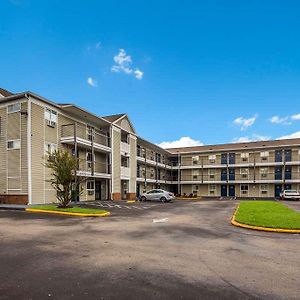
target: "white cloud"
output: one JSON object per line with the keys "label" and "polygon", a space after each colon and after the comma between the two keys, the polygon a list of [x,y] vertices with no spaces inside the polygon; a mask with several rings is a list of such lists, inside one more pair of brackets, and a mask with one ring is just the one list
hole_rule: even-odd
{"label": "white cloud", "polygon": [[198,140],[195,140],[191,138],[186,136],[187,137],[182,137],[177,140],[168,142],[166,141],[163,142],[157,145],[163,148],[171,148],[184,147],[201,146],[204,144]]}
{"label": "white cloud", "polygon": [[233,123],[236,125],[240,126],[242,131],[246,130],[246,129],[254,124],[257,118],[257,115],[254,116],[250,118],[239,117],[234,120]]}
{"label": "white cloud", "polygon": [[285,117],[273,116],[270,120],[271,123],[276,124],[280,124],[289,125],[292,123],[288,121],[289,119],[288,115],[287,117]]}
{"label": "white cloud", "polygon": [[144,73],[138,69],[137,68],[134,72],[135,76],[138,80],[140,80],[144,77],[143,76]]}
{"label": "white cloud", "polygon": [[266,136],[255,134],[251,135],[253,136],[247,136],[236,138],[231,141],[234,143],[244,143],[248,142],[261,141],[269,140],[272,139],[268,136]]}
{"label": "white cloud", "polygon": [[89,85],[93,87],[97,87],[98,86],[98,82],[94,79],[92,77],[88,77],[87,82]]}
{"label": "white cloud", "polygon": [[133,74],[134,75],[136,79],[141,80],[143,77],[143,72],[136,68],[135,71],[132,67],[132,61],[131,56],[127,55],[124,49],[119,49],[119,53],[116,55],[115,55],[113,59],[115,63],[116,64],[111,67],[111,71],[117,73],[122,73],[122,72],[129,75]]}
{"label": "white cloud", "polygon": [[298,132],[295,132],[289,135],[287,135],[277,138],[278,140],[287,139],[293,139],[300,138],[300,131],[296,131]]}
{"label": "white cloud", "polygon": [[294,120],[300,120],[300,113],[296,114],[295,114],[291,116],[291,119]]}

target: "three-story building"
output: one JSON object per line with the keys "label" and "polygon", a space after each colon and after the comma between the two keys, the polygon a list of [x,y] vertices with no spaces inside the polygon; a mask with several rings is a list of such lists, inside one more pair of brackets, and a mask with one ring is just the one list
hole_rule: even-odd
{"label": "three-story building", "polygon": [[83,201],[94,200],[107,200],[134,199],[143,192],[157,188],[166,189],[181,195],[203,197],[212,197],[269,198],[278,197],[282,189],[299,189],[300,179],[300,139],[281,140],[192,147],[172,149],[164,149],[138,136],[126,113],[101,117],[72,104],[57,104],[31,92],[26,92],[14,94],[0,88],[0,202],[37,204],[55,202],[56,194],[49,181],[52,172],[45,166],[45,154],[56,149],[65,149],[80,159],[77,174],[77,178],[86,178],[80,184],[83,192],[77,200]]}

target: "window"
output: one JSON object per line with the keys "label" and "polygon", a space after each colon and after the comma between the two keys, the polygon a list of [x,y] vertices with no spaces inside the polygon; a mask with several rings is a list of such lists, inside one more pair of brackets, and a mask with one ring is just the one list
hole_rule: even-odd
{"label": "window", "polygon": [[89,141],[93,141],[95,136],[95,133],[94,128],[88,125],[87,126],[87,137]]}
{"label": "window", "polygon": [[215,169],[210,169],[208,170],[209,178],[210,179],[214,179],[215,177]]}
{"label": "window", "polygon": [[195,170],[193,170],[193,179],[197,180],[199,175],[199,170],[197,169]]}
{"label": "window", "polygon": [[241,185],[241,194],[244,195],[248,195],[249,187],[248,185]]}
{"label": "window", "polygon": [[56,149],[57,151],[57,145],[52,143],[45,143],[45,154],[50,153],[52,154]]}
{"label": "window", "polygon": [[215,194],[216,189],[216,185],[214,184],[210,184],[209,187],[209,193],[211,194]]}
{"label": "window", "polygon": [[193,156],[192,159],[194,165],[198,164],[199,158],[198,156]]}
{"label": "window", "polygon": [[249,169],[247,168],[241,168],[240,170],[242,179],[248,179],[249,173]]}
{"label": "window", "polygon": [[87,180],[87,184],[86,186],[88,194],[89,195],[94,195],[94,187],[95,189],[94,181],[89,180],[88,182]]}
{"label": "window", "polygon": [[210,163],[215,163],[216,159],[216,155],[209,155],[209,159],[208,157]]}
{"label": "window", "polygon": [[21,110],[21,105],[20,103],[16,103],[14,104],[8,105],[7,110],[8,113],[12,113],[17,112]]}
{"label": "window", "polygon": [[267,195],[269,191],[269,189],[268,184],[261,184],[260,187],[260,191],[262,195]]}
{"label": "window", "polygon": [[241,153],[241,158],[242,162],[248,162],[249,158],[249,153]]}
{"label": "window", "polygon": [[268,168],[260,168],[261,179],[262,178],[267,178],[268,176]]}
{"label": "window", "polygon": [[49,124],[55,125],[57,122],[57,112],[53,110],[46,108],[45,109],[45,120],[49,121]]}
{"label": "window", "polygon": [[14,149],[20,149],[21,143],[20,145],[20,140],[11,140],[7,142],[7,149],[11,150]]}
{"label": "window", "polygon": [[269,152],[267,151],[263,151],[265,152],[261,152],[260,155],[262,161],[267,161],[269,156]]}

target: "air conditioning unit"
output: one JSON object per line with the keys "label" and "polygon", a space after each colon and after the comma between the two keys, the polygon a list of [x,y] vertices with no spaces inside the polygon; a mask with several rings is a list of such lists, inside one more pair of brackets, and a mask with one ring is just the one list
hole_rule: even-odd
{"label": "air conditioning unit", "polygon": [[242,178],[247,178],[248,176],[248,174],[244,174],[246,173],[242,174]]}
{"label": "air conditioning unit", "polygon": [[56,122],[49,120],[47,120],[47,126],[54,128],[56,126]]}
{"label": "air conditioning unit", "polygon": [[94,191],[92,190],[88,190],[88,195],[94,195]]}

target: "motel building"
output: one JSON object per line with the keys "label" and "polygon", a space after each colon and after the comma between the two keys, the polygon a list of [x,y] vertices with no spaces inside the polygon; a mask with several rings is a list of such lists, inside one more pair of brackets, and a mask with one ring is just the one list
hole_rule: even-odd
{"label": "motel building", "polygon": [[98,116],[80,107],[69,103],[61,104],[50,101],[32,92],[13,93],[0,88],[0,203],[23,204],[38,204],[55,202],[56,193],[49,183],[50,171],[44,164],[45,152],[57,149],[66,149],[80,159],[77,176],[86,178],[81,184],[84,192],[77,199],[81,201],[135,199],[142,193],[156,188],[165,189],[180,195],[207,198],[276,198],[283,189],[300,189],[300,139],[294,139],[200,146],[171,149],[164,149],[138,136],[133,124],[126,113],[107,116]]}

